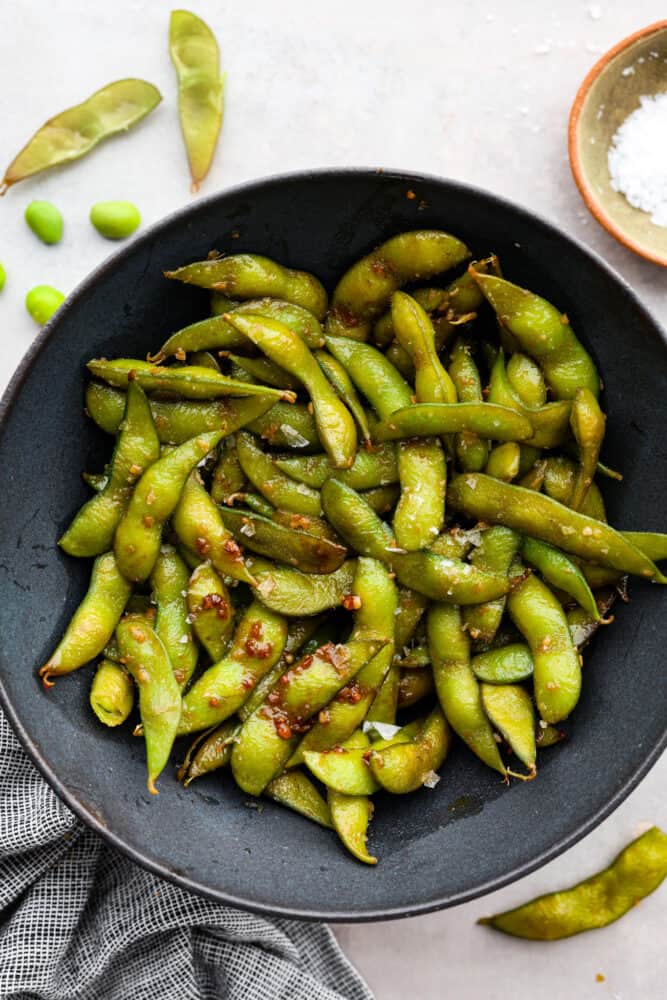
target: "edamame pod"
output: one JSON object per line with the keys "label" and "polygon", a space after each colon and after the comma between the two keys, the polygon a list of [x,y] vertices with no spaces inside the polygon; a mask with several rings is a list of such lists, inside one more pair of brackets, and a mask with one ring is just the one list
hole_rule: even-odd
{"label": "edamame pod", "polygon": [[520,686],[513,684],[496,685],[481,683],[480,688],[484,710],[493,725],[501,734],[511,749],[528,769],[530,778],[536,775],[535,715],[532,702],[526,690]]}
{"label": "edamame pod", "polygon": [[163,545],[153,568],[150,579],[157,608],[155,631],[162,642],[168,654],[178,686],[182,690],[188,683],[196,667],[198,656],[198,650],[195,642],[186,598],[190,575],[189,570],[172,545]]}
{"label": "edamame pod", "polygon": [[[567,507],[571,507],[571,503],[577,471],[575,463],[568,457],[560,455],[546,458],[543,483],[545,493]],[[588,489],[581,506],[580,513],[584,514],[599,521],[607,521],[604,501],[597,485],[594,481]]]}
{"label": "edamame pod", "polygon": [[109,550],[112,546],[115,530],[127,507],[134,485],[139,478],[160,456],[160,445],[146,396],[138,385],[132,383],[128,388],[124,416],[104,487],[80,509],[73,521],[58,543],[68,554],[78,556],[93,556]]}
{"label": "edamame pod", "polygon": [[331,828],[333,824],[329,806],[311,781],[303,772],[295,770],[278,776],[268,783],[264,791],[267,796],[273,800],[326,828]]}
{"label": "edamame pod", "polygon": [[[479,543],[470,555],[470,564],[485,572],[509,576],[511,567],[520,545],[520,539],[514,531],[500,525],[495,525],[484,530],[479,537]],[[463,609],[462,613],[464,626],[473,640],[488,644],[493,641],[501,622],[506,602],[505,597],[502,596],[494,600]]]}
{"label": "edamame pod", "polygon": [[398,469],[401,493],[393,518],[393,529],[397,546],[409,552],[427,548],[439,534],[443,526],[445,513],[446,461],[442,446],[437,438],[430,438],[425,440],[400,442],[398,446]]}
{"label": "edamame pod", "polygon": [[367,416],[353,384],[343,365],[327,351],[317,350],[314,355],[322,370],[336,393],[355,419],[366,445],[370,443],[370,431]]}
{"label": "edamame pod", "polygon": [[571,430],[569,425],[572,405],[569,400],[562,400],[546,404],[536,408],[528,408],[515,393],[507,376],[503,351],[500,349],[491,369],[488,398],[489,403],[506,407],[513,410],[531,422],[533,432],[530,438],[526,439],[526,444],[536,448],[551,448],[564,444]]}
{"label": "edamame pod", "polygon": [[51,677],[68,673],[91,661],[102,652],[112,636],[131,593],[131,585],[122,573],[112,552],[108,552],[97,557],[93,565],[90,584],[86,595],[74,614],[59,644],[39,672],[45,686],[52,686]]}
{"label": "edamame pod", "polygon": [[193,400],[209,400],[224,396],[260,396],[293,401],[295,396],[291,392],[232,379],[208,368],[200,368],[195,366],[165,367],[134,359],[120,359],[111,360],[93,358],[86,366],[93,375],[118,388],[126,388],[131,381],[135,381],[147,392],[171,392]]}
{"label": "edamame pod", "polygon": [[304,484],[295,482],[291,477],[281,471],[270,456],[263,452],[252,435],[246,432],[242,432],[237,435],[237,451],[242,470],[254,487],[274,506],[281,509],[308,516],[318,516],[323,512],[319,493]]}
{"label": "edamame pod", "polygon": [[533,675],[533,660],[529,649],[524,643],[510,643],[502,647],[491,649],[473,656],[471,662],[472,669],[478,680],[491,684],[515,684],[527,679]]}
{"label": "edamame pod", "polygon": [[213,662],[217,662],[224,656],[234,624],[234,614],[228,590],[221,578],[209,562],[205,562],[198,566],[192,573],[187,586],[187,602],[189,614],[195,635]]}
{"label": "edamame pod", "polygon": [[239,731],[240,725],[237,719],[228,719],[220,725],[197,735],[190,748],[185,760],[178,773],[178,777],[186,787],[195,779],[220,768],[227,766],[230,760],[234,738]]}
{"label": "edamame pod", "polygon": [[219,448],[219,456],[213,472],[210,490],[212,499],[219,504],[224,503],[229,498],[243,491],[246,484],[246,479],[239,461],[234,436],[229,436],[221,441]]}
{"label": "edamame pod", "polygon": [[270,611],[255,600],[243,615],[236,631],[229,653],[222,659],[207,669],[184,696],[178,735],[187,734],[219,724],[235,713],[247,698],[260,679],[279,661],[284,649],[287,636],[287,624],[283,617]]}
{"label": "edamame pod", "polygon": [[427,403],[456,403],[458,399],[454,383],[439,359],[435,342],[435,331],[427,313],[413,297],[397,290],[392,297],[391,304],[393,326],[398,343],[407,351],[413,363],[415,372],[415,388],[418,402]]}
{"label": "edamame pod", "polygon": [[381,751],[374,747],[370,756],[370,767],[374,778],[383,789],[394,794],[404,794],[414,791],[432,779],[434,774],[442,765],[447,755],[451,742],[451,730],[440,707],[436,706],[424,721],[419,731],[409,743],[396,742]]}
{"label": "edamame pod", "polygon": [[164,522],[174,513],[187,480],[192,470],[218,443],[222,436],[222,432],[212,432],[192,439],[164,455],[144,472],[135,487],[127,509],[116,530],[114,541],[114,550],[119,569],[128,580],[141,581],[148,579],[159,552]]}
{"label": "edamame pod", "polygon": [[345,470],[337,470],[332,467],[327,456],[323,454],[306,456],[278,456],[275,460],[277,467],[296,480],[316,489],[320,489],[328,478],[335,478],[357,490],[364,490],[398,482],[398,468],[395,445],[389,443],[375,447],[372,451],[364,450],[358,451],[352,466]]}
{"label": "edamame pod", "polygon": [[508,360],[506,368],[507,379],[514,392],[525,406],[532,408],[538,408],[544,406],[547,400],[547,390],[542,371],[539,365],[527,355],[519,353],[513,353]]}
{"label": "edamame pod", "polygon": [[298,378],[310,394],[317,431],[334,468],[346,468],[353,464],[358,439],[353,418],[332,387],[316,359],[300,337],[278,321],[258,316],[242,316],[237,313],[230,313],[227,317],[230,323],[265,353],[267,357]]}
{"label": "edamame pod", "polygon": [[375,425],[373,432],[373,441],[380,442],[415,437],[423,437],[471,431],[481,437],[504,441],[524,441],[532,435],[532,426],[527,419],[509,408],[488,403],[463,403],[451,404],[423,403],[403,407]]}
{"label": "edamame pod", "polygon": [[356,564],[354,560],[348,560],[335,572],[322,575],[306,574],[294,569],[277,565],[259,558],[248,559],[248,565],[257,581],[256,594],[269,609],[288,616],[314,615],[341,605],[343,598],[351,592]]}
{"label": "edamame pod", "polygon": [[[462,403],[479,403],[483,401],[482,385],[478,368],[472,356],[472,348],[470,343],[459,337],[454,344],[450,354],[449,374],[455,387],[458,401]],[[465,430],[456,435],[455,442],[455,454],[457,462],[464,471],[481,471],[486,465],[490,446],[487,441],[471,430]]]}
{"label": "edamame pod", "polygon": [[224,515],[226,525],[236,540],[250,550],[264,556],[295,567],[305,573],[326,574],[334,572],[341,566],[347,555],[347,549],[343,546],[300,530],[285,527],[250,511],[233,508],[228,508]]}
{"label": "edamame pod", "polygon": [[327,306],[327,295],[321,283],[312,275],[307,272],[289,269],[268,258],[253,254],[238,254],[224,257],[216,257],[184,266],[172,271],[165,271],[165,276],[179,281],[222,292],[239,299],[250,299],[266,297],[281,299],[307,309],[319,320],[323,319]]}
{"label": "edamame pod", "polygon": [[[164,444],[181,444],[197,435],[220,429],[223,435],[231,434],[243,426],[263,419],[263,415],[270,415],[275,405],[282,407],[289,404],[276,404],[272,397],[249,397],[237,399],[230,398],[207,402],[184,400],[169,402],[152,399],[149,404],[160,442]],[[109,386],[91,382],[86,389],[86,412],[102,430],[108,433],[117,433],[122,419],[125,406],[125,393]]]}
{"label": "edamame pod", "polygon": [[599,378],[593,361],[573,332],[567,317],[543,298],[497,276],[476,272],[473,265],[471,274],[496,313],[500,324],[515,338],[522,350],[540,363],[548,384],[557,399],[573,399],[577,390],[586,387],[597,397],[600,389]]}
{"label": "edamame pod", "polygon": [[299,381],[273,361],[266,357],[247,357],[229,352],[224,355],[231,364],[231,373],[233,377],[255,383],[260,383],[282,389],[298,391],[299,387]]}
{"label": "edamame pod", "polygon": [[460,737],[480,760],[506,777],[507,770],[500,756],[491,726],[484,711],[479,685],[470,665],[470,647],[467,633],[463,630],[460,609],[442,604],[432,604],[428,611],[427,626],[428,641],[434,678],[439,701],[447,720]]}
{"label": "edamame pod", "polygon": [[311,451],[322,451],[314,419],[306,405],[297,403],[293,404],[278,402],[262,415],[247,423],[247,429],[267,441],[269,445],[280,448],[289,448],[304,453]]}
{"label": "edamame pod", "polygon": [[399,683],[398,700],[398,709],[402,710],[411,707],[432,693],[434,689],[433,675],[430,666],[416,667],[401,672]]}
{"label": "edamame pod", "polygon": [[506,442],[493,448],[489,455],[485,470],[486,474],[506,482],[510,482],[518,476],[520,467],[521,453],[520,445],[515,442]]}
{"label": "edamame pod", "polygon": [[326,334],[348,337],[361,341],[369,336],[373,322],[386,308],[393,293],[408,282],[420,279],[428,279],[451,268],[470,256],[468,248],[454,236],[436,229],[400,233],[392,238],[352,266],[339,281],[334,292],[326,325]]}
{"label": "edamame pod", "polygon": [[109,727],[115,727],[123,724],[131,713],[134,703],[134,682],[125,669],[119,664],[104,658],[99,665],[94,677],[89,697],[90,705],[98,719],[105,725]]}
{"label": "edamame pod", "polygon": [[539,571],[547,583],[573,597],[581,607],[594,617],[599,619],[599,612],[595,598],[581,569],[560,550],[544,542],[527,536],[522,543],[522,554],[524,559]]}
{"label": "edamame pod", "polygon": [[605,432],[606,418],[599,405],[595,394],[588,389],[583,388],[576,391],[572,405],[570,423],[574,437],[579,448],[579,457],[580,461],[569,505],[575,510],[581,510],[583,503],[595,477],[600,450]]}
{"label": "edamame pod", "polygon": [[381,420],[387,418],[397,409],[409,406],[412,402],[412,389],[387,358],[374,347],[343,337],[335,337],[327,336],[326,343],[331,354],[342,364],[357,388],[369,401]]}
{"label": "edamame pod", "polygon": [[448,501],[454,509],[488,522],[501,523],[517,531],[539,539],[565,551],[622,572],[636,574],[659,583],[667,583],[667,580],[653,563],[627,539],[608,525],[566,507],[547,496],[476,473],[458,475],[448,487]]}
{"label": "edamame pod", "polygon": [[339,793],[332,789],[328,789],[327,800],[333,825],[341,841],[351,854],[359,860],[367,864],[373,865],[377,864],[377,858],[369,854],[366,846],[368,825],[373,813],[373,806],[367,796],[350,796]]}
{"label": "edamame pod", "polygon": [[154,630],[143,620],[135,621],[130,615],[119,623],[116,630],[116,636],[122,659],[135,681],[139,691],[139,708],[146,746],[148,776],[147,787],[152,794],[158,794],[154,783],[167,764],[176,734],[181,712],[181,701],[180,692],[167,651]]}
{"label": "edamame pod", "polygon": [[592,929],[606,926],[619,918],[657,888],[667,875],[667,835],[655,826],[624,848],[608,868],[564,891],[547,894],[507,912],[480,919],[478,923],[487,925],[512,936],[537,940],[558,940]]}
{"label": "edamame pod", "polygon": [[559,602],[546,585],[533,574],[529,574],[524,580],[514,586],[508,597],[507,606],[511,619],[524,637],[530,649],[534,664],[534,684],[536,704],[541,717],[548,723],[556,723],[568,717],[578,702],[581,689],[581,665],[573,643],[566,616]]}

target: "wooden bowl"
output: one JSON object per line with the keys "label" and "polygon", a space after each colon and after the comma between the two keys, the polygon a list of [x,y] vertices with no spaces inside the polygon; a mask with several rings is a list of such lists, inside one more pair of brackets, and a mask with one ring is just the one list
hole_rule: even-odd
{"label": "wooden bowl", "polygon": [[589,210],[608,232],[636,254],[667,268],[667,228],[652,224],[649,214],[631,206],[624,196],[612,188],[607,161],[607,156],[612,137],[623,122],[639,105],[641,95],[653,96],[667,91],[667,19],[648,26],[622,40],[602,57],[589,72],[580,87],[572,107],[569,123],[569,157],[574,178]]}

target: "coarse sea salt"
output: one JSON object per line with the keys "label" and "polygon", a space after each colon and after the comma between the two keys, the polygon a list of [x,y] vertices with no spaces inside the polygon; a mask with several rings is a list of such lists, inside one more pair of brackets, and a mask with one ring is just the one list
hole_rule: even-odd
{"label": "coarse sea salt", "polygon": [[613,137],[608,153],[608,164],[612,187],[624,195],[631,205],[649,214],[653,224],[667,228],[667,92],[654,96],[640,96],[640,106],[627,117]]}

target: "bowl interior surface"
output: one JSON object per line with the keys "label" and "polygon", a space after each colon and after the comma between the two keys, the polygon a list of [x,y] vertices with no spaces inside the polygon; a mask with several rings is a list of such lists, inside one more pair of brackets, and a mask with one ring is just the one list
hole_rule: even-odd
{"label": "bowl interior surface", "polygon": [[589,207],[604,226],[627,246],[667,266],[667,228],[653,224],[649,214],[632,206],[623,195],[612,187],[607,158],[612,138],[627,117],[640,106],[640,97],[657,95],[667,91],[667,22],[649,29],[627,45],[620,44],[609,58],[603,57],[601,70],[594,75],[583,97],[576,120],[576,133],[572,139],[578,164],[578,182]]}
{"label": "bowl interior surface", "polygon": [[667,352],[658,328],[627,288],[587,251],[533,216],[488,194],[432,178],[368,170],[297,175],[251,184],[201,202],[152,229],[89,278],[61,310],[8,390],[0,439],[5,501],[0,508],[0,566],[3,582],[0,609],[0,695],[21,738],[56,790],[88,823],[143,864],[189,888],[244,907],[297,916],[355,920],[407,915],[463,901],[520,876],[571,844],[618,804],[658,755],[665,741],[667,681],[663,661],[667,631],[662,588],[633,581],[631,604],[618,606],[616,625],[602,629],[586,655],[583,696],[568,725],[569,740],[541,754],[538,780],[505,788],[494,773],[457,745],[444,767],[438,788],[388,800],[379,796],[369,842],[381,861],[373,870],[358,863],[344,851],[333,834],[270,802],[250,803],[227,775],[212,775],[184,790],[166,770],[156,798],[146,792],[143,747],[127,727],[110,731],[99,724],[87,706],[92,667],[82,669],[45,691],[36,677],[86,589],[91,564],[62,555],[55,541],[88,494],[80,471],[102,469],[112,445],[83,415],[84,365],[91,356],[143,356],[176,329],[207,314],[207,293],[163,279],[161,271],[204,256],[213,248],[226,252],[254,251],[315,272],[330,289],[348,265],[387,237],[406,229],[436,227],[452,231],[467,241],[476,256],[498,251],[506,276],[544,295],[564,310],[600,365],[609,420],[603,460],[624,472],[625,483],[603,483],[611,522],[625,528],[664,530],[664,485],[667,480],[667,439],[663,431]]}

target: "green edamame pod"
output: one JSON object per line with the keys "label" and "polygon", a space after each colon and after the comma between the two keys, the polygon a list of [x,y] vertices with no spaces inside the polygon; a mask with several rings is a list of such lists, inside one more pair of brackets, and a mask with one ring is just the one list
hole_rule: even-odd
{"label": "green edamame pod", "polygon": [[437,437],[418,441],[402,441],[398,446],[398,469],[401,493],[393,518],[393,529],[397,546],[408,551],[415,551],[428,547],[439,534],[443,526],[445,513],[446,463],[443,449]]}
{"label": "green edamame pod", "polygon": [[454,404],[420,403],[399,408],[373,427],[373,440],[378,442],[415,437],[421,437],[471,431],[482,437],[502,441],[520,441],[528,439],[532,434],[532,425],[526,417],[506,407],[489,403],[458,403]]}
{"label": "green edamame pod", "polygon": [[565,551],[624,573],[634,573],[658,583],[667,583],[667,580],[653,563],[627,539],[608,525],[568,508],[547,496],[476,473],[458,475],[448,488],[448,501],[453,508],[481,520],[503,524],[517,531],[539,539]]}
{"label": "green edamame pod", "polygon": [[207,562],[198,566],[192,573],[187,586],[187,606],[195,635],[213,662],[217,662],[224,656],[234,624],[234,615],[229,593],[222,579],[212,566]]}
{"label": "green edamame pod", "polygon": [[[274,408],[275,400],[269,397],[251,397],[243,399],[230,398],[208,402],[200,402],[189,400],[167,402],[149,399],[149,405],[160,441],[164,444],[181,444],[197,435],[217,430],[227,435],[270,414]],[[117,433],[122,419],[125,406],[125,393],[108,386],[92,382],[86,388],[86,411],[99,427],[107,433]],[[275,404],[281,407],[289,404]]]}
{"label": "green edamame pod", "polygon": [[404,794],[414,791],[431,780],[434,774],[443,763],[448,753],[451,742],[451,730],[440,707],[436,706],[426,718],[418,732],[410,742],[405,743],[395,742],[384,749],[377,749],[377,743],[370,754],[370,767],[374,778],[383,789],[394,794]]}
{"label": "green edamame pod", "polygon": [[284,649],[287,636],[287,624],[283,617],[270,611],[255,600],[243,615],[236,630],[229,652],[225,657],[207,669],[184,696],[178,735],[183,735],[221,723],[238,710],[260,679],[279,661]]}
{"label": "green edamame pod", "polygon": [[530,777],[535,777],[536,771],[535,716],[532,701],[526,690],[520,686],[512,684],[496,685],[481,683],[480,688],[484,710],[493,725],[500,733],[511,749],[528,769]]}
{"label": "green edamame pod", "polygon": [[278,320],[300,336],[307,345],[313,349],[323,346],[324,340],[320,324],[310,311],[294,304],[277,299],[261,298],[235,305],[226,299],[219,304],[220,311],[213,316],[192,324],[173,333],[156,353],[149,356],[148,360],[155,363],[160,362],[172,356],[184,361],[186,353],[203,350],[241,351],[246,352],[253,347],[252,343],[228,321],[225,315],[232,311],[240,315],[251,314]]}
{"label": "green edamame pod", "polygon": [[[495,574],[509,576],[511,566],[519,548],[520,540],[516,533],[500,525],[496,525],[483,531],[475,548],[470,557],[471,564],[481,570]],[[462,613],[464,625],[472,639],[484,643],[492,642],[500,625],[505,608],[505,597],[501,596],[495,600],[464,609]]]}
{"label": "green edamame pod", "polygon": [[67,163],[84,155],[107,137],[126,130],[146,116],[161,100],[161,94],[151,83],[138,79],[123,79],[111,83],[94,93],[83,102],[65,110],[47,121],[31,138],[8,167],[0,185],[0,195],[4,195],[10,186],[45,169]]}
{"label": "green edamame pod", "polygon": [[458,399],[456,389],[452,380],[440,361],[436,348],[434,327],[427,313],[413,297],[397,290],[392,297],[391,304],[393,326],[398,342],[409,355],[413,363],[415,372],[415,388],[418,402],[456,403]]}
{"label": "green edamame pod", "polygon": [[385,356],[373,346],[344,337],[335,337],[327,336],[326,343],[329,351],[344,367],[356,387],[368,400],[381,419],[389,417],[396,409],[409,406],[412,401],[412,391],[409,385]]}
{"label": "green edamame pod", "polygon": [[328,789],[327,800],[333,825],[341,841],[351,854],[359,860],[367,864],[373,865],[377,864],[377,858],[369,854],[366,846],[368,825],[373,813],[373,806],[367,796],[350,796],[339,793],[332,789]]}
{"label": "green edamame pod", "polygon": [[323,350],[317,350],[314,355],[322,370],[336,393],[355,419],[363,438],[367,445],[370,441],[370,431],[367,416],[350,378],[342,364],[328,352]]}
{"label": "green edamame pod", "polygon": [[533,538],[527,537],[523,539],[522,550],[523,558],[540,572],[547,583],[573,597],[581,607],[595,618],[600,618],[595,598],[581,569],[559,549]]}
{"label": "green edamame pod", "polygon": [[326,325],[326,334],[347,337],[362,341],[368,338],[374,322],[387,307],[393,293],[408,282],[419,279],[428,279],[451,268],[470,256],[468,248],[452,235],[435,229],[402,233],[390,239],[350,268],[339,281],[334,292]]}
{"label": "green edamame pod", "polygon": [[343,546],[327,539],[318,537],[307,532],[285,527],[250,511],[230,507],[225,512],[225,523],[236,540],[250,550],[264,556],[295,567],[305,573],[326,574],[334,572],[341,566],[347,555],[347,549]]}
{"label": "green edamame pod", "polygon": [[217,372],[221,372],[222,370],[218,361],[209,351],[196,351],[191,354],[188,359],[188,364],[200,367],[206,367]]}
{"label": "green edamame pod", "polygon": [[132,710],[134,703],[134,682],[125,669],[119,664],[104,658],[99,665],[94,677],[89,697],[90,705],[98,719],[105,725],[109,727],[116,727],[125,722]]}
{"label": "green edamame pod", "polygon": [[519,473],[521,456],[520,445],[516,442],[506,442],[491,449],[485,470],[486,474],[506,482],[510,482],[516,478]]}
{"label": "green edamame pod", "polygon": [[514,337],[523,351],[539,362],[549,386],[557,399],[573,399],[577,389],[587,388],[597,397],[600,389],[599,378],[593,361],[573,332],[567,317],[544,299],[535,294],[494,275],[485,275],[475,271],[473,266],[471,272],[482,292],[493,308],[502,327]]}
{"label": "green edamame pod", "polygon": [[260,510],[257,504],[252,502],[254,498],[250,495],[246,495],[246,503],[252,510],[254,506],[255,512],[267,517],[276,523],[291,530],[303,531],[318,538],[326,539],[336,544],[342,544],[342,540],[324,518],[303,515],[288,511],[271,509],[267,510]]}
{"label": "green edamame pod", "polygon": [[323,319],[327,306],[327,295],[321,283],[312,274],[287,268],[268,258],[253,254],[238,254],[209,259],[164,272],[166,277],[205,288],[223,292],[238,299],[252,299],[266,297],[281,299],[307,309],[319,320]]}
{"label": "green edamame pod", "polygon": [[188,568],[172,545],[163,545],[151,573],[150,580],[157,609],[155,631],[162,642],[168,654],[178,686],[182,690],[188,683],[196,667],[198,656],[198,650],[195,642],[186,598],[190,577]]}
{"label": "green edamame pod", "polygon": [[655,532],[629,532],[625,531],[620,533],[637,548],[638,548],[654,562],[667,559],[667,534]]}
{"label": "green edamame pod", "polygon": [[300,452],[322,451],[314,419],[305,404],[289,404],[278,402],[262,415],[247,423],[247,430],[261,437],[274,447],[295,449]]}
{"label": "green edamame pod", "polygon": [[[565,506],[570,508],[577,474],[576,465],[571,459],[563,455],[546,457],[543,484],[545,493]],[[589,487],[581,505],[580,512],[599,521],[607,521],[604,501],[597,485],[594,481]]]}
{"label": "green edamame pod", "polygon": [[344,597],[351,592],[356,564],[354,559],[345,561],[339,569],[332,573],[322,575],[308,574],[258,558],[248,559],[248,565],[257,581],[256,593],[259,598],[269,609],[288,616],[298,617],[318,614],[326,610],[340,606]]}
{"label": "green edamame pod", "polygon": [[299,381],[267,357],[246,357],[229,352],[226,356],[231,364],[231,375],[240,379],[264,384],[283,389],[298,391]]}
{"label": "green edamame pod", "polygon": [[159,553],[164,522],[174,513],[185,484],[192,470],[218,443],[222,436],[222,432],[211,432],[192,439],[161,457],[144,472],[135,487],[127,509],[117,527],[114,540],[114,550],[119,569],[128,580],[142,581],[148,578]]}
{"label": "green edamame pod", "polygon": [[547,400],[547,390],[542,371],[539,365],[531,358],[524,354],[514,353],[509,358],[506,366],[507,380],[514,391],[524,405],[531,408],[538,408],[544,406]]}
{"label": "green edamame pod", "polygon": [[109,552],[97,557],[93,565],[89,588],[83,600],[74,614],[60,642],[45,664],[38,671],[46,687],[52,686],[51,677],[68,673],[91,661],[104,650],[115,629],[131,593],[131,585],[121,572],[113,553]]}
{"label": "green edamame pod", "polygon": [[228,719],[220,725],[198,735],[191,746],[185,760],[178,773],[178,777],[186,787],[195,779],[220,768],[227,766],[230,760],[234,738],[239,730],[240,725],[237,719]]}
{"label": "green edamame pod", "polygon": [[218,504],[224,503],[229,497],[242,492],[246,484],[246,480],[238,456],[234,436],[230,436],[222,440],[219,447],[219,457],[213,472],[210,491],[212,499]]}
{"label": "green edamame pod", "polygon": [[332,828],[332,817],[327,803],[307,776],[302,771],[292,771],[275,777],[266,787],[264,793],[273,800],[326,828]]}
{"label": "green edamame pod", "polygon": [[211,316],[218,316],[230,311],[239,305],[239,300],[233,299],[227,296],[221,292],[211,291],[209,298],[210,304],[210,310]]}
{"label": "green edamame pod", "polygon": [[605,432],[606,418],[600,407],[595,394],[587,388],[577,389],[573,400],[570,421],[572,431],[579,449],[580,462],[570,500],[570,506],[575,510],[581,510],[586,496],[592,484],[597,468],[598,459]]}
{"label": "green edamame pod", "polygon": [[533,660],[530,651],[524,643],[510,643],[502,647],[491,649],[473,656],[471,662],[472,669],[478,680],[491,684],[515,684],[527,679],[533,675]]}
{"label": "green edamame pod", "polygon": [[546,585],[533,574],[529,574],[526,578],[513,588],[508,597],[507,604],[510,617],[527,642],[533,658],[535,699],[540,716],[548,723],[556,723],[568,717],[576,705],[581,692],[581,664],[573,643],[566,616],[559,602]]}
{"label": "green edamame pod", "polygon": [[243,316],[232,312],[228,317],[230,322],[258,347],[273,361],[298,378],[310,395],[317,430],[323,445],[335,468],[348,468],[352,463],[356,453],[357,439],[355,423],[350,413],[335,392],[315,357],[299,336],[277,321],[257,316]]}
{"label": "green edamame pod", "polygon": [[372,451],[362,450],[358,451],[353,464],[348,470],[334,470],[325,454],[302,456],[278,456],[275,460],[277,467],[296,480],[316,489],[320,489],[328,478],[335,478],[357,490],[364,490],[398,482],[398,468],[395,444],[386,444],[375,447]]}
{"label": "green edamame pod", "polygon": [[508,581],[481,571],[458,560],[444,557],[428,551],[409,553],[398,551],[390,529],[354,490],[335,480],[328,480],[322,490],[322,501],[328,520],[359,554],[374,558],[392,567],[401,583],[435,600],[442,600],[460,604],[475,604],[501,596],[509,589]]}
{"label": "green edamame pod", "polygon": [[162,642],[153,629],[143,620],[135,620],[130,616],[121,621],[116,628],[116,636],[123,661],[136,683],[139,691],[139,708],[146,746],[148,776],[147,787],[152,794],[158,794],[154,783],[167,764],[177,731],[181,710],[181,696],[168,654]]}
{"label": "green edamame pod", "polygon": [[134,485],[139,478],[160,456],[160,445],[146,397],[140,387],[133,383],[128,388],[124,416],[104,488],[81,508],[58,543],[68,554],[78,556],[93,556],[109,550],[112,545],[115,531],[128,505]]}
{"label": "green edamame pod", "polygon": [[469,554],[475,545],[479,545],[480,539],[477,529],[466,531],[459,527],[455,527],[442,533],[430,544],[430,551],[448,558],[463,559]]}
{"label": "green edamame pod", "polygon": [[566,890],[547,894],[512,910],[477,921],[512,936],[536,940],[558,940],[589,930],[606,926],[619,918],[656,889],[667,875],[667,835],[654,826],[624,848],[608,868]]}
{"label": "green edamame pod", "polygon": [[360,494],[365,502],[376,514],[381,515],[387,514],[395,507],[400,495],[400,487],[396,484],[389,484],[387,485],[363,491]]}
{"label": "green edamame pod", "polygon": [[546,404],[537,408],[528,408],[514,391],[507,376],[503,351],[500,350],[491,369],[488,399],[490,403],[510,408],[531,422],[533,430],[532,436],[525,443],[536,448],[552,448],[563,444],[567,439],[570,429],[569,425],[572,403],[568,400],[562,400]]}
{"label": "green edamame pod", "polygon": [[237,435],[237,452],[243,472],[256,489],[272,504],[277,508],[309,516],[318,516],[323,512],[319,493],[304,484],[295,482],[291,477],[281,471],[270,456],[264,453],[252,435],[246,432],[242,432]]}
{"label": "green edamame pod", "polygon": [[171,12],[169,34],[169,52],[178,77],[178,95],[179,117],[189,163],[193,192],[197,191],[210,168],[222,123],[223,113],[224,78],[220,76],[220,65],[218,44],[213,33],[205,22],[188,10],[175,10]]}
{"label": "green edamame pod", "polygon": [[187,478],[180,497],[173,513],[172,525],[178,537],[186,548],[199,555],[202,560],[209,560],[218,573],[229,576],[242,582],[254,585],[255,580],[243,558],[242,550],[226,527],[219,507],[213,501],[203,485],[195,469]]}
{"label": "green edamame pod", "polygon": [[376,694],[372,704],[367,713],[368,720],[392,725],[396,724],[396,717],[398,709],[398,701],[401,672],[400,667],[397,662],[392,662]]}
{"label": "green edamame pod", "polygon": [[[458,401],[464,403],[481,403],[483,399],[482,386],[478,368],[472,356],[471,344],[462,338],[458,338],[453,345],[450,356],[449,374],[455,388]],[[457,462],[464,471],[480,471],[486,466],[490,444],[473,431],[465,429],[455,437],[455,453]]]}
{"label": "green edamame pod", "polygon": [[[533,463],[517,482],[517,485],[527,489],[531,489],[540,492],[544,483],[546,468],[546,460],[540,459]],[[524,458],[522,450],[520,469],[520,474]],[[529,460],[533,458],[531,453]],[[519,447],[523,449],[524,445]]]}
{"label": "green edamame pod", "polygon": [[378,640],[351,640],[345,645],[328,644],[302,659],[287,671],[269,694],[264,704],[251,715],[244,724],[232,754],[232,770],[238,785],[249,794],[258,795],[285,764],[294,751],[303,722],[323,708],[340,689],[371,659],[380,651],[384,643]]}
{"label": "green edamame pod", "polygon": [[193,400],[209,400],[224,396],[260,396],[293,401],[295,395],[288,391],[235,380],[210,369],[193,366],[166,367],[134,359],[121,359],[116,360],[94,359],[87,363],[88,370],[95,376],[118,388],[126,388],[131,381],[136,381],[145,392],[171,392]]}
{"label": "green edamame pod", "polygon": [[405,671],[401,670],[398,694],[398,709],[402,710],[412,706],[422,700],[433,692],[434,688],[433,674],[430,667],[415,666]]}
{"label": "green edamame pod", "polygon": [[427,631],[434,679],[439,701],[447,720],[460,737],[483,762],[506,777],[507,770],[500,756],[491,726],[484,711],[479,685],[470,665],[470,645],[468,636],[462,627],[460,608],[434,603],[428,610]]}
{"label": "green edamame pod", "polygon": [[540,720],[540,723],[537,728],[536,739],[536,745],[539,750],[544,749],[555,745],[564,740],[567,734],[563,731]]}
{"label": "green edamame pod", "polygon": [[397,605],[397,589],[386,568],[376,560],[359,557],[353,587],[354,594],[360,599],[361,605],[356,612],[352,639],[375,638],[389,639],[387,643],[332,700],[319,714],[318,720],[303,737],[287,766],[293,767],[303,762],[305,752],[326,750],[347,740],[362,723],[391,664],[394,652],[394,635]]}
{"label": "green edamame pod", "polygon": [[573,643],[578,650],[584,648],[602,625],[610,624],[614,619],[614,615],[608,615],[618,595],[616,586],[610,588],[600,589],[596,593],[597,614],[593,615],[579,606],[566,610],[566,617]]}

